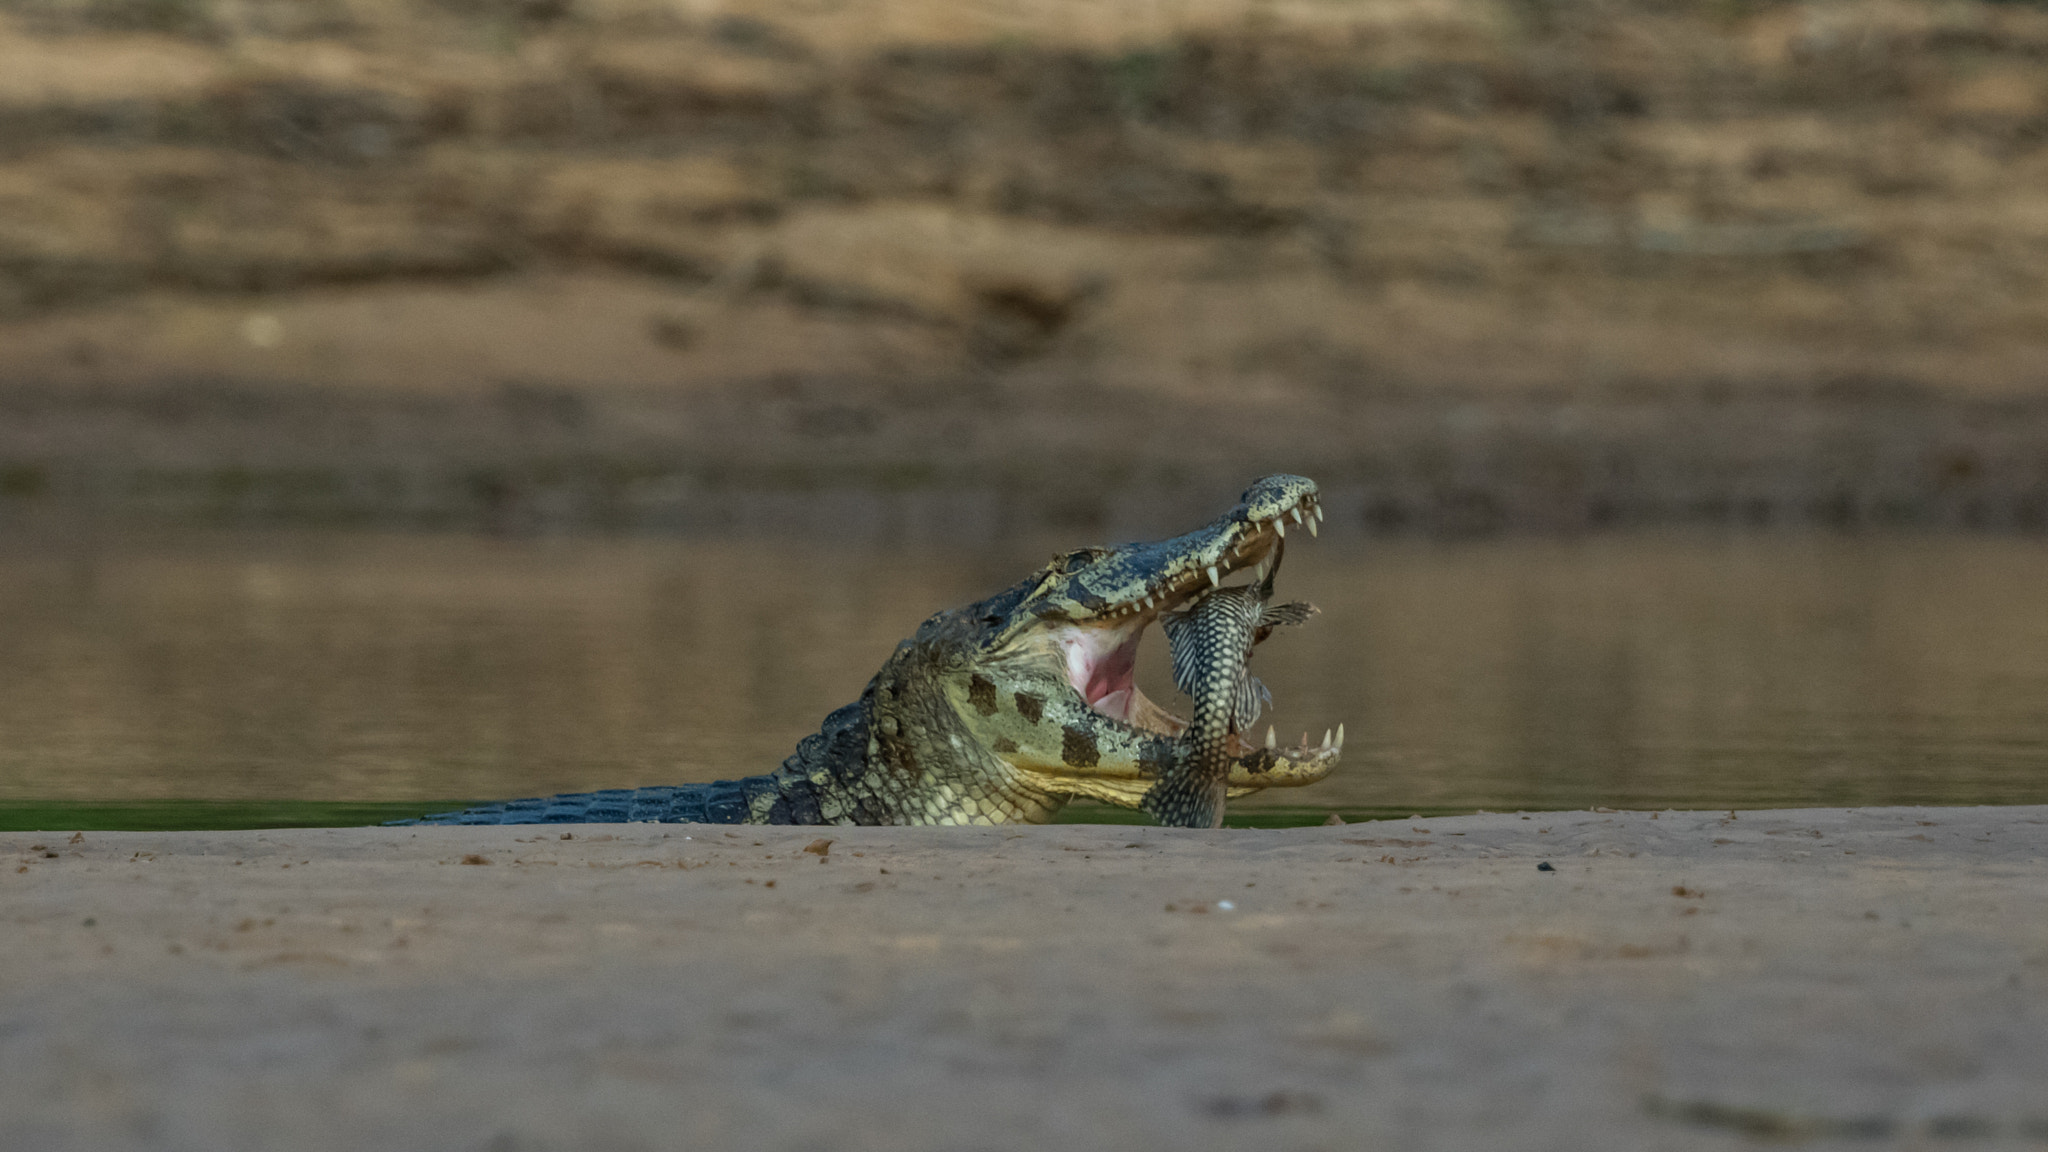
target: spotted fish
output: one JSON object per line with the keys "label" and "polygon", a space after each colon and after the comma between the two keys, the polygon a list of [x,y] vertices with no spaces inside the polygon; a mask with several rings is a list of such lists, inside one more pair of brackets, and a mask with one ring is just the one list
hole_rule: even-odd
{"label": "spotted fish", "polygon": [[1160,621],[1168,639],[1175,685],[1195,700],[1191,723],[1176,745],[1174,758],[1140,805],[1164,826],[1216,828],[1222,823],[1229,771],[1233,762],[1232,736],[1248,732],[1272,697],[1263,684],[1249,673],[1251,650],[1278,626],[1302,623],[1318,610],[1302,601],[1270,606],[1278,556],[1271,571],[1257,584],[1212,589],[1183,611],[1165,615]]}

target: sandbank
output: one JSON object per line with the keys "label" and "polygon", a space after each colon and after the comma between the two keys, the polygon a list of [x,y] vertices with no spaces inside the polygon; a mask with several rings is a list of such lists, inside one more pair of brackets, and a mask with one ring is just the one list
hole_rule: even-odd
{"label": "sandbank", "polygon": [[1287,830],[1186,831],[1094,825],[969,829],[611,826],[0,835],[0,1112],[10,1147],[48,1149],[1236,1148],[1557,1149],[1723,1148],[1765,1138],[1821,1146],[2035,1147],[2048,1142],[2048,807],[1480,815]]}

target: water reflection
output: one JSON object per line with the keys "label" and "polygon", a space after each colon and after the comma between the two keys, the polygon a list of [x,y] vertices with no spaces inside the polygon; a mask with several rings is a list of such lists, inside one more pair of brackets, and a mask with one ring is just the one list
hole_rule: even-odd
{"label": "water reflection", "polygon": [[[0,800],[161,798],[379,800],[478,798],[716,778],[772,768],[827,711],[853,698],[895,643],[931,612],[999,589],[1067,540],[961,553],[904,553],[788,543],[585,539],[550,541],[328,534],[13,546],[0,554]],[[2018,539],[1621,536],[1574,542],[1528,540],[1316,546],[1290,552],[1284,591],[1319,602],[1324,616],[1260,649],[1283,733],[1348,723],[1347,764],[1331,782],[1271,800],[1345,807],[1616,807],[2048,801],[2048,547]],[[1171,697],[1156,636],[1140,669],[1149,693]]]}

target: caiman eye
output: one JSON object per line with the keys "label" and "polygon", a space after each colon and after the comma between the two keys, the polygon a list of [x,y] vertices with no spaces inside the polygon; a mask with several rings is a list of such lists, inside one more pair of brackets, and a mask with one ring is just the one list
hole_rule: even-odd
{"label": "caiman eye", "polygon": [[1087,566],[1106,553],[1106,549],[1091,547],[1077,550],[1055,560],[1054,565],[1063,573],[1069,573]]}

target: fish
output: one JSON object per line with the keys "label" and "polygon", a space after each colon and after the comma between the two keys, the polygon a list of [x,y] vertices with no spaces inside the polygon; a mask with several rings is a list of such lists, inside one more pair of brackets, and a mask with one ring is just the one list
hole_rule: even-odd
{"label": "fish", "polygon": [[1183,610],[1162,616],[1161,624],[1167,636],[1175,685],[1194,700],[1192,720],[1175,744],[1174,756],[1139,805],[1162,826],[1209,828],[1222,826],[1229,772],[1234,761],[1233,738],[1249,730],[1272,699],[1268,688],[1248,670],[1253,649],[1277,628],[1301,624],[1320,610],[1305,602],[1271,603],[1280,558],[1277,553],[1272,567],[1259,583],[1210,589]]}

